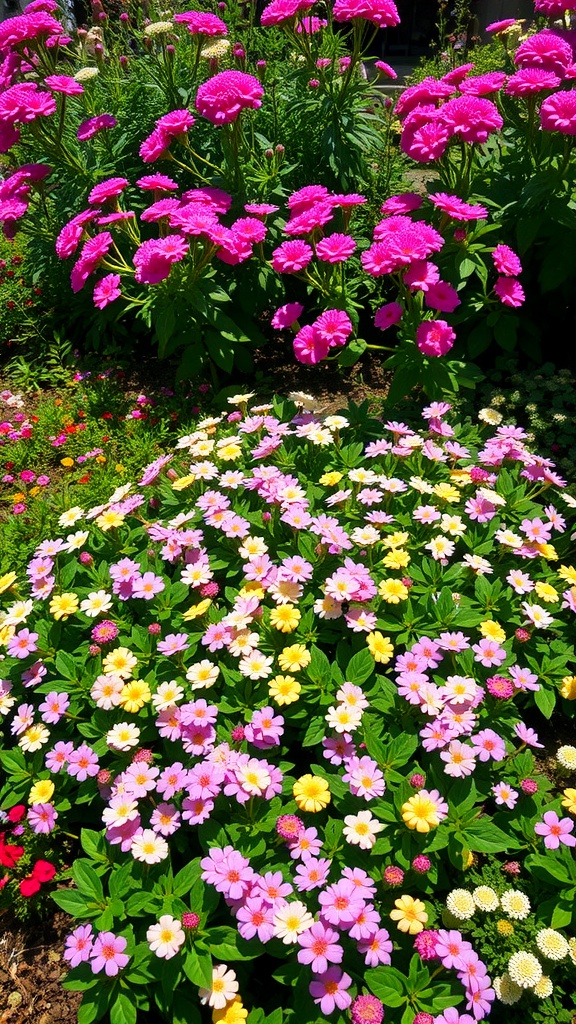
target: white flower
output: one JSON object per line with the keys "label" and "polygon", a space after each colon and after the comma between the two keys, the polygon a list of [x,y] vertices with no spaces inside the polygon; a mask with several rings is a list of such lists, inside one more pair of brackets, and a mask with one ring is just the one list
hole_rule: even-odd
{"label": "white flower", "polygon": [[176,681],[172,681],[161,683],[157,688],[156,692],[151,699],[152,704],[156,711],[162,711],[177,704],[184,697],[184,690]]}
{"label": "white flower", "polygon": [[547,628],[553,623],[553,616],[543,608],[536,604],[530,604],[527,602],[522,602],[522,607],[526,618],[533,624],[535,628]]}
{"label": "white flower", "polygon": [[570,771],[576,771],[576,747],[571,745],[563,745],[557,750],[556,758],[560,766]]}
{"label": "white flower", "polygon": [[478,414],[478,419],[487,424],[494,426],[498,426],[503,420],[503,416],[495,410],[491,408],[482,408]]}
{"label": "white flower", "polygon": [[185,941],[185,935],[180,922],[169,915],[164,915],[159,918],[158,923],[149,927],[146,934],[146,938],[152,951],[160,958],[169,959],[176,955]]}
{"label": "white flower", "polygon": [[499,905],[499,901],[496,891],[489,886],[485,885],[481,885],[473,890],[472,895],[475,904],[478,909],[482,911],[489,912],[495,911]]}
{"label": "white flower", "polygon": [[161,21],[160,22],[156,22],[149,25],[144,28],[144,35],[150,37],[154,37],[166,34],[172,31],[174,27],[173,21]]}
{"label": "white flower", "polygon": [[63,550],[70,551],[76,550],[82,547],[86,542],[89,536],[89,532],[87,531],[80,530],[67,535],[66,541]]}
{"label": "white flower", "polygon": [[97,67],[86,67],[80,69],[74,76],[75,80],[79,82],[86,82],[98,76],[99,73]]}
{"label": "white flower", "polygon": [[103,589],[88,595],[86,599],[81,602],[80,606],[80,610],[89,617],[93,618],[100,614],[109,610],[112,606],[112,599]]}
{"label": "white flower", "polygon": [[330,707],[325,717],[326,722],[330,728],[341,734],[354,731],[359,727],[362,717],[362,709],[345,704],[338,704],[340,705]]}
{"label": "white flower", "polygon": [[227,398],[228,404],[235,405],[241,405],[247,403],[251,398],[255,397],[256,393],[254,392],[245,393],[234,395]]}
{"label": "white flower", "polygon": [[520,999],[523,993],[522,988],[515,983],[506,972],[503,976],[494,978],[493,984],[498,1000],[507,1005],[513,1005]]}
{"label": "white flower", "polygon": [[446,906],[451,915],[459,920],[469,920],[474,914],[476,907],[472,894],[466,890],[462,889],[456,889],[449,893],[446,899]]}
{"label": "white flower", "polygon": [[511,978],[517,985],[523,989],[533,988],[541,979],[543,974],[541,965],[536,956],[524,950],[520,950],[512,955],[508,964],[508,972]]}
{"label": "white flower", "polygon": [[286,945],[295,942],[299,934],[309,929],[314,922],[312,915],[301,901],[288,902],[288,903],[275,913],[273,921],[274,936],[281,939]]}
{"label": "white flower", "polygon": [[463,563],[479,575],[493,574],[493,569],[490,562],[478,555],[465,554],[463,558]]}
{"label": "white flower", "polygon": [[219,668],[208,660],[205,659],[190,667],[186,673],[186,678],[191,684],[191,689],[195,690],[209,687],[213,685],[218,677],[220,672]]}
{"label": "white flower", "polygon": [[59,526],[71,526],[84,515],[84,511],[80,506],[75,506],[62,513],[58,520]]}
{"label": "white flower", "polygon": [[1,626],[13,625],[18,625],[25,622],[33,607],[33,600],[26,600],[24,601],[18,601],[12,604],[8,609],[5,615],[2,619]]}
{"label": "white flower", "polygon": [[364,810],[355,815],[347,815],[344,819],[345,825],[343,833],[348,843],[356,845],[365,850],[373,847],[376,841],[376,835],[383,830],[384,825],[375,819],[369,810]]}
{"label": "white flower", "polygon": [[239,986],[234,970],[229,970],[225,964],[220,964],[213,969],[212,984],[211,988],[199,987],[199,994],[200,1000],[203,1005],[207,1004],[215,1009],[223,1009],[227,1003],[232,1001],[235,997],[238,991]]}
{"label": "white flower", "polygon": [[434,560],[443,560],[449,558],[453,553],[455,549],[455,544],[442,535],[436,535],[425,547],[430,552]]}
{"label": "white flower", "polygon": [[116,750],[123,751],[129,750],[138,744],[140,735],[140,731],[138,727],[132,723],[122,722],[116,725],[106,733],[106,741],[109,746]]}
{"label": "white flower", "polygon": [[272,781],[269,771],[259,762],[257,758],[251,758],[248,763],[235,769],[235,774],[238,784],[251,796],[262,796]]}
{"label": "white flower", "polygon": [[539,931],[536,936],[536,943],[540,952],[548,959],[558,961],[565,959],[568,956],[570,949],[567,939],[559,932],[551,928],[547,928]]}
{"label": "white flower", "polygon": [[161,862],[168,856],[169,850],[168,845],[165,840],[151,829],[143,829],[136,833],[132,839],[130,848],[134,859],[149,864],[155,864]]}
{"label": "white flower", "polygon": [[252,680],[257,680],[263,678],[267,678],[273,674],[273,658],[264,655],[256,649],[243,656],[240,661],[238,667],[242,675]]}
{"label": "white flower", "polygon": [[530,900],[521,890],[509,889],[504,892],[500,898],[502,908],[508,917],[517,920],[523,920],[530,914],[531,908]]}

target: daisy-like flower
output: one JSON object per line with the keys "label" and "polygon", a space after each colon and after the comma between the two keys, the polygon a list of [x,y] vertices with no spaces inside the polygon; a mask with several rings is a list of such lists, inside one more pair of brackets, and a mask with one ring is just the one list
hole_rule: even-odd
{"label": "daisy-like flower", "polygon": [[328,709],[325,719],[329,727],[338,733],[354,732],[361,724],[362,714],[362,709],[344,704],[339,704]]}
{"label": "daisy-like flower", "polygon": [[194,690],[210,687],[215,683],[220,673],[220,669],[208,660],[204,659],[198,663],[191,666],[186,673],[186,678],[191,684],[191,689]]}
{"label": "daisy-like flower", "polygon": [[121,722],[116,725],[106,733],[106,743],[113,749],[120,751],[125,751],[129,750],[138,744],[140,736],[140,729],[134,724],[125,722]]}
{"label": "daisy-like flower", "polygon": [[168,960],[178,953],[186,938],[180,921],[175,919],[170,915],[162,915],[156,924],[149,927],[146,934],[146,938],[152,951],[159,957]]}
{"label": "daisy-like flower", "polygon": [[370,653],[376,662],[383,664],[387,664],[391,661],[394,651],[394,647],[389,637],[384,636],[381,632],[377,631],[369,632],[366,638],[367,646]]}
{"label": "daisy-like flower", "polygon": [[253,650],[241,659],[238,666],[240,673],[251,680],[264,679],[268,678],[273,672],[273,658],[266,656],[257,650]]}
{"label": "daisy-like flower", "polygon": [[141,679],[139,680],[131,680],[123,685],[118,703],[127,713],[137,713],[145,704],[151,700],[151,692],[148,683]]}
{"label": "daisy-like flower", "polygon": [[289,633],[294,631],[297,627],[301,618],[301,612],[293,605],[289,603],[282,603],[270,613],[270,624],[276,629],[284,633]]}
{"label": "daisy-like flower", "polygon": [[130,848],[134,859],[149,864],[154,864],[159,863],[167,857],[169,852],[169,848],[166,840],[151,829],[139,829],[132,839]]}
{"label": "daisy-like flower", "polygon": [[53,782],[48,779],[37,781],[31,788],[28,799],[28,804],[38,804],[50,802],[54,793],[55,787]]}
{"label": "daisy-like flower", "polygon": [[546,848],[554,850],[559,848],[560,844],[572,847],[576,846],[576,836],[572,834],[574,829],[574,822],[568,818],[559,819],[555,811],[548,811],[543,814],[543,820],[534,826],[534,830],[536,834],[544,838],[544,844]]}
{"label": "daisy-like flower", "polygon": [[449,808],[436,789],[430,792],[423,789],[403,803],[401,810],[402,817],[408,828],[416,830],[420,833],[427,833],[432,828],[437,826],[446,816]]}
{"label": "daisy-like flower", "polygon": [[77,595],[73,593],[65,593],[58,595],[54,595],[51,599],[49,607],[50,612],[57,621],[65,620],[79,609],[79,603]]}
{"label": "daisy-like flower", "polygon": [[175,681],[160,683],[157,688],[156,693],[151,696],[151,703],[156,711],[161,711],[178,704],[180,700],[184,697],[184,689]]}
{"label": "daisy-like flower", "polygon": [[207,1004],[217,1010],[225,1008],[227,1004],[235,999],[239,987],[235,972],[224,964],[220,964],[213,968],[212,980],[212,984],[210,988],[199,987],[199,994],[200,1000],[203,1005]]}
{"label": "daisy-like flower", "polygon": [[279,653],[278,658],[279,666],[283,672],[294,672],[305,668],[310,664],[311,658],[310,651],[302,644],[294,644],[285,648]]}
{"label": "daisy-like flower", "polygon": [[133,671],[137,664],[137,659],[128,648],[123,647],[119,647],[108,653],[103,661],[102,669],[105,675],[114,675],[126,680],[132,675]]}
{"label": "daisy-like flower", "polygon": [[410,895],[404,895],[394,901],[395,909],[390,912],[390,918],[395,921],[400,931],[412,935],[417,935],[423,930],[428,920],[428,915],[425,908],[425,904],[419,899],[411,897]]}
{"label": "daisy-like flower", "polygon": [[576,746],[570,745],[563,745],[557,749],[556,759],[559,765],[566,770],[572,772],[576,771]]}
{"label": "daisy-like flower", "polygon": [[576,815],[576,789],[572,788],[566,788],[563,792],[562,806],[566,808],[570,814]]}
{"label": "daisy-like flower", "polygon": [[512,955],[508,964],[508,973],[513,982],[523,989],[527,989],[534,988],[538,983],[542,977],[543,972],[542,967],[538,959],[535,955],[524,950],[520,950]]}
{"label": "daisy-like flower", "polygon": [[285,945],[296,942],[299,935],[311,928],[314,922],[312,915],[301,901],[287,902],[285,906],[276,911],[273,921],[274,936],[282,940]]}
{"label": "daisy-like flower", "polygon": [[35,724],[28,727],[19,740],[18,744],[24,752],[33,753],[43,747],[48,741],[50,737],[50,733],[44,724]]}
{"label": "daisy-like flower", "polygon": [[58,524],[63,527],[72,526],[84,515],[84,510],[79,506],[75,506],[62,513],[58,520]]}
{"label": "daisy-like flower", "polygon": [[522,602],[522,608],[525,616],[532,624],[536,628],[546,629],[551,626],[553,620],[553,616],[539,605],[535,604],[530,604],[527,602]]}
{"label": "daisy-like flower", "polygon": [[268,681],[269,696],[278,706],[288,705],[298,700],[301,690],[301,684],[293,676],[287,675],[278,675]]}
{"label": "daisy-like flower", "polygon": [[468,890],[462,889],[455,889],[450,892],[446,899],[446,906],[451,915],[458,920],[468,920],[473,917],[476,909],[476,905],[473,896]]}
{"label": "daisy-like flower", "polygon": [[378,588],[379,595],[388,603],[393,604],[397,604],[407,599],[409,595],[409,589],[403,584],[401,580],[391,578],[382,580]]}
{"label": "daisy-like flower", "polygon": [[345,826],[343,832],[347,842],[353,845],[358,845],[360,849],[369,850],[375,845],[377,834],[384,829],[384,825],[372,816],[371,812],[367,810],[362,810],[356,815],[347,815],[344,819]]}
{"label": "daisy-like flower", "polygon": [[433,559],[439,561],[445,561],[454,553],[455,547],[455,543],[442,535],[438,535],[432,539],[429,543],[425,545],[425,549],[430,551]]}
{"label": "daisy-like flower", "polygon": [[514,920],[523,920],[529,916],[531,909],[530,899],[520,890],[510,889],[502,893],[500,898],[501,908],[508,917]]}
{"label": "daisy-like flower", "polygon": [[331,796],[328,784],[323,778],[310,774],[305,774],[298,779],[294,784],[293,789],[293,794],[299,809],[312,813],[318,812],[324,809],[330,801]]}

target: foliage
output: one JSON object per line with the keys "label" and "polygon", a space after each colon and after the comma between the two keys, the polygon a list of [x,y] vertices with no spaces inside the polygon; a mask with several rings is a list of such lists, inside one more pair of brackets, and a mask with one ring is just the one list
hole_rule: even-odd
{"label": "foliage", "polygon": [[[465,1002],[480,1020],[518,972],[513,956],[523,952],[534,977],[515,994],[523,1016],[549,1004],[561,1021],[572,1006],[569,980],[575,975],[573,830],[575,746],[557,748],[558,782],[552,783],[538,770],[539,728],[573,714],[576,684],[573,668],[576,570],[571,562],[574,504],[552,465],[529,452],[521,428],[448,422],[448,402],[426,407],[422,430],[370,418],[366,404],[320,421],[304,397],[248,409],[249,394],[228,397],[234,413],[201,419],[174,447],[97,507],[76,506],[61,514],[58,535],[40,542],[24,574],[8,571],[0,580],[3,602],[3,808],[26,802],[29,828],[56,840],[62,830],[79,835],[82,850],[54,901],[79,921],[67,945],[68,987],[84,993],[79,1021],[136,1021],[139,1009],[173,1022],[201,1019],[197,989],[217,1020],[252,1006],[251,1020],[345,1021],[352,999],[373,994],[396,1024],[430,1013],[442,1024]],[[306,933],[321,907],[344,957],[329,968],[305,965]],[[492,885],[502,918],[522,942],[506,962],[485,921],[480,883]],[[433,944],[444,937],[457,944],[473,939],[464,968]],[[303,928],[282,925],[287,907],[266,886],[280,884]],[[353,911],[337,911],[336,893],[361,904]],[[55,787],[43,803],[34,802],[31,786]],[[543,970],[552,977],[553,997],[538,988]],[[340,992],[338,1007],[329,996],[332,979]],[[262,969],[273,979],[262,995]],[[541,951],[563,949],[555,961]],[[351,870],[364,898],[346,878]]]}

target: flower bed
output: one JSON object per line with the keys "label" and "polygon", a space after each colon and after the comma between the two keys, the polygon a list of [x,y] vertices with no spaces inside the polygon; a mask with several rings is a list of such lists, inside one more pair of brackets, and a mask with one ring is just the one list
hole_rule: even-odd
{"label": "flower bed", "polygon": [[[550,461],[529,453],[521,427],[450,424],[448,402],[426,407],[422,429],[348,414],[322,420],[286,401],[247,410],[248,396],[235,396],[231,415],[204,419],[167,454],[96,509],[73,507],[61,516],[62,537],[41,540],[23,581],[10,572],[0,579],[4,609],[0,632],[4,653],[0,701],[3,725],[4,893],[9,898],[24,880],[51,886],[42,852],[67,834],[79,835],[83,853],[56,881],[55,902],[79,920],[67,941],[68,987],[83,992],[79,1024],[110,1014],[111,1023],[135,1022],[140,1009],[174,1022],[203,1020],[208,1006],[214,1021],[282,1021],[381,1021],[451,1024],[510,1017],[509,1005],[534,1019],[570,1020],[576,947],[571,931],[576,880],[573,863],[576,748],[560,744],[553,784],[538,768],[539,726],[553,715],[573,717],[576,568],[570,563],[572,500]],[[21,872],[19,848],[33,841],[35,858]]]}

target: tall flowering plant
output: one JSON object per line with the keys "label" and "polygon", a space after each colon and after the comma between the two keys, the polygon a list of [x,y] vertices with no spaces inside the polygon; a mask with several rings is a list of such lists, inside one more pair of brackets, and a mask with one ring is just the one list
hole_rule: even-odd
{"label": "tall flowering plant", "polygon": [[[461,1024],[487,1019],[512,991],[527,1011],[573,968],[574,791],[562,783],[576,763],[576,749],[566,743],[557,750],[558,776],[553,785],[536,768],[541,720],[569,712],[574,696],[574,569],[570,542],[575,501],[550,462],[530,452],[523,431],[484,413],[478,425],[451,423],[448,402],[424,407],[422,426],[370,419],[365,407],[320,419],[306,398],[247,408],[251,395],[235,395],[231,414],[204,418],[167,453],[96,508],[72,507],[60,516],[61,535],[41,540],[22,581],[13,570],[1,578],[3,674],[1,685],[3,808],[23,803],[28,827],[41,836],[78,835],[82,850],[54,901],[78,920],[66,942],[67,986],[83,993],[80,1020],[130,1021],[143,1009],[179,1024],[209,1007],[214,1023],[255,1017],[377,1021]],[[525,918],[538,899],[539,922],[518,932],[504,964],[473,931],[481,916],[499,909],[505,925]],[[491,882],[469,886],[471,872],[491,871]],[[260,981],[264,965],[271,981],[264,992]]]}

